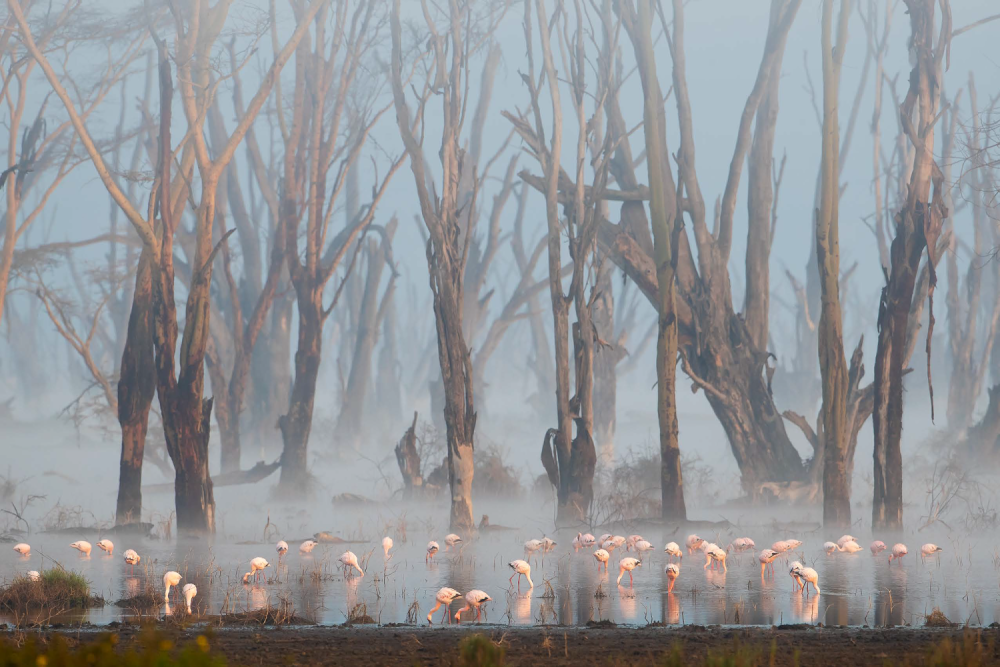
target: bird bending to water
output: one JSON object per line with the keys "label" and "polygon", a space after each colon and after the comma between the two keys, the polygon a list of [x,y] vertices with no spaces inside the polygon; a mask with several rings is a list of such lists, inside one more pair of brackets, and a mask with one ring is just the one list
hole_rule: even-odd
{"label": "bird bending to water", "polygon": [[885,543],[879,540],[871,542],[870,548],[872,555],[877,555],[883,551],[887,549],[887,547]]}
{"label": "bird bending to water", "polygon": [[450,547],[454,547],[458,544],[463,542],[462,538],[458,535],[453,533],[446,535],[445,540],[445,551],[447,552]]}
{"label": "bird bending to water", "polygon": [[484,592],[478,589],[470,591],[465,595],[466,605],[455,614],[455,620],[460,623],[460,615],[464,612],[469,610],[475,608],[477,621],[483,613],[481,606],[484,602],[493,600],[492,598]]}
{"label": "bird bending to water", "polygon": [[695,534],[690,534],[686,539],[686,547],[689,553],[693,553],[698,550],[700,550],[705,541],[701,538]]}
{"label": "bird bending to water", "polygon": [[394,543],[391,537],[385,536],[382,541],[382,545],[384,552],[384,556],[387,561],[391,557],[389,551],[393,548]]}
{"label": "bird bending to water", "polygon": [[615,548],[619,548],[625,544],[627,540],[624,536],[617,535],[619,536],[614,536],[610,539],[614,544]]}
{"label": "bird bending to water", "polygon": [[578,533],[572,544],[576,552],[581,548],[587,548],[593,546],[597,539],[591,534]]}
{"label": "bird bending to water", "polygon": [[130,565],[131,569],[131,574],[134,574],[134,566],[139,563],[141,559],[139,555],[136,551],[132,549],[127,549],[124,554],[124,562]]}
{"label": "bird bending to water", "polygon": [[633,583],[633,578],[632,571],[637,567],[641,567],[641,561],[638,559],[629,557],[621,560],[619,564],[619,568],[620,572],[616,582],[619,585],[626,571],[628,571],[630,578],[630,588]]}
{"label": "bird bending to water", "polygon": [[344,567],[345,573],[345,577],[349,576],[349,572],[351,568],[356,569],[361,577],[364,577],[364,572],[358,562],[357,557],[352,551],[346,551],[340,556],[338,560]]}
{"label": "bird bending to water", "polygon": [[461,593],[454,589],[447,587],[442,587],[436,594],[436,605],[430,611],[427,616],[428,623],[432,623],[432,616],[440,607],[445,606],[444,613],[442,617],[442,624],[447,618],[450,623],[450,616],[448,612],[448,606],[452,601],[461,597]]}
{"label": "bird bending to water", "polygon": [[177,571],[169,571],[164,574],[163,580],[165,587],[164,600],[169,602],[169,594],[171,587],[178,586],[182,578],[182,577]]}
{"label": "bird bending to water", "polygon": [[27,576],[30,582],[38,582],[41,580],[41,576],[39,572],[33,570],[27,572]]}
{"label": "bird bending to water", "polygon": [[799,572],[804,566],[800,561],[791,562],[789,574],[794,580],[793,588],[796,584],[798,589],[801,590],[803,586],[802,580]]}
{"label": "bird bending to water", "polygon": [[762,579],[765,575],[765,568],[770,569],[773,577],[773,562],[779,554],[778,552],[772,549],[765,549],[758,555],[758,559],[761,564],[761,573]]}
{"label": "bird bending to water", "polygon": [[542,553],[544,554],[549,553],[554,550],[557,543],[553,539],[546,537],[542,537]]}
{"label": "bird bending to water", "polygon": [[108,554],[108,556],[112,556],[114,549],[114,545],[109,539],[103,539],[99,541],[98,540],[97,545],[100,549]]}
{"label": "bird bending to water", "polygon": [[921,556],[922,560],[934,555],[944,550],[942,548],[932,543],[926,543],[921,548]]}
{"label": "bird bending to water", "polygon": [[646,540],[637,540],[633,546],[640,555],[640,557],[645,553],[654,549],[652,544]]}
{"label": "bird bending to water", "polygon": [[629,536],[626,540],[625,547],[626,545],[626,551],[630,551],[636,544],[636,543],[645,539],[640,535],[634,534]]}
{"label": "bird bending to water", "polygon": [[670,557],[675,557],[682,560],[683,555],[681,550],[679,546],[676,542],[669,542],[664,546],[664,551],[668,556],[668,561]]}
{"label": "bird bending to water", "polygon": [[[530,587],[533,588],[533,583],[530,576],[531,568],[529,563],[524,560],[518,559],[508,563],[508,565],[515,573],[518,577],[518,590],[520,584],[521,576],[527,577],[527,580]],[[513,574],[508,581],[513,585]]]}
{"label": "bird bending to water", "polygon": [[601,548],[609,552],[609,553],[613,553],[617,545],[616,544],[613,539],[609,539],[601,543]]}
{"label": "bird bending to water", "polygon": [[536,539],[532,539],[524,542],[524,547],[525,559],[528,560],[530,556],[542,548],[543,544],[541,540]]}
{"label": "bird bending to water", "polygon": [[668,594],[672,592],[675,582],[680,573],[679,565],[675,563],[668,563],[665,568],[665,573],[668,579],[668,588],[667,590]]}
{"label": "bird bending to water", "polygon": [[251,569],[250,572],[246,573],[243,578],[243,583],[246,584],[251,576],[253,576],[256,582],[258,580],[261,572],[270,565],[268,561],[261,557],[255,557],[250,562]]}
{"label": "bird bending to water", "polygon": [[748,537],[739,537],[730,544],[731,549],[737,552],[741,552],[754,549],[755,545],[754,541]]}
{"label": "bird bending to water", "polygon": [[425,562],[429,561],[440,549],[439,544],[435,541],[430,541],[428,544],[426,549]]}
{"label": "bird bending to water", "polygon": [[609,533],[604,533],[606,534],[603,534],[598,538],[596,544],[600,545],[609,540],[613,537],[613,535]]}
{"label": "bird bending to water", "polygon": [[600,571],[602,563],[604,566],[605,570],[607,570],[607,564],[610,558],[610,554],[607,550],[603,549],[597,549],[593,554],[595,558],[598,562],[598,570]]}
{"label": "bird bending to water", "polygon": [[727,556],[727,552],[716,545],[712,545],[712,548],[706,549],[706,562],[705,567],[707,567],[711,561],[712,569],[716,569],[720,564],[725,573],[727,570],[726,560]]}
{"label": "bird bending to water", "polygon": [[300,544],[299,549],[299,554],[306,554],[311,553],[316,546],[317,546],[318,542],[312,539],[308,539]]}
{"label": "bird bending to water", "polygon": [[851,540],[840,545],[840,550],[851,554],[859,552],[863,550],[863,548],[857,541]]}
{"label": "bird bending to water", "polygon": [[818,584],[818,574],[815,569],[806,567],[799,567],[797,570],[797,578],[801,579],[802,583],[802,589],[808,593],[808,585],[812,584],[817,595],[818,594],[822,593]]}
{"label": "bird bending to water", "polygon": [[288,552],[289,548],[288,543],[283,540],[276,543],[276,551],[279,556],[279,560]]}
{"label": "bird bending to water", "polygon": [[844,547],[847,542],[858,542],[857,538],[853,536],[845,534],[845,535],[841,536],[837,541],[838,546]]}
{"label": "bird bending to water", "polygon": [[831,542],[827,541],[823,546],[826,553],[830,555],[838,551],[843,551],[835,542]]}
{"label": "bird bending to water", "polygon": [[887,558],[890,565],[893,559],[899,560],[908,553],[907,547],[901,543],[896,543],[892,548],[891,555]]}
{"label": "bird bending to water", "polygon": [[29,544],[25,543],[19,543],[14,546],[13,550],[22,556],[26,556],[30,555],[31,548]]}
{"label": "bird bending to water", "polygon": [[192,583],[188,583],[183,586],[182,593],[186,603],[186,607],[188,614],[192,613],[191,603],[193,599],[197,594],[197,587]]}
{"label": "bird bending to water", "polygon": [[82,554],[85,556],[89,556],[92,550],[92,546],[89,542],[81,540],[70,544],[71,548],[77,549]]}

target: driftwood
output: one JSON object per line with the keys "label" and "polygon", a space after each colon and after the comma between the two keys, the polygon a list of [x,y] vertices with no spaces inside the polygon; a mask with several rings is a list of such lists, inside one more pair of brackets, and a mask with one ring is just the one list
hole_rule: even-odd
{"label": "driftwood", "polygon": [[[253,467],[247,470],[224,473],[216,476],[212,479],[214,487],[240,485],[258,483],[272,474],[281,466],[280,459],[270,464],[260,461]],[[159,484],[143,486],[143,493],[154,493],[172,491],[174,487],[174,482]]]}
{"label": "driftwood", "polygon": [[484,514],[478,526],[479,531],[511,531],[518,530],[517,528],[491,524],[488,515]]}

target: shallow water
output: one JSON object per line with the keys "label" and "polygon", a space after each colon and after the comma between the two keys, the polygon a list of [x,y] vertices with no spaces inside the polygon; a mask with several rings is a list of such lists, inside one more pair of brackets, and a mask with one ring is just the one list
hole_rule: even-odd
{"label": "shallow water", "polygon": [[[140,591],[147,580],[162,593],[162,573],[175,569],[199,588],[194,606],[198,614],[244,611],[290,604],[296,614],[322,624],[341,624],[358,604],[378,623],[403,623],[414,600],[419,605],[418,620],[423,624],[439,587],[485,590],[494,600],[484,606],[487,622],[516,625],[547,624],[580,625],[606,619],[621,624],[742,624],[823,623],[827,625],[878,626],[924,623],[924,616],[937,606],[951,621],[985,625],[1000,619],[1000,597],[997,586],[999,562],[993,544],[923,533],[905,538],[910,554],[890,567],[885,553],[874,558],[866,548],[870,540],[862,537],[863,553],[826,555],[821,544],[840,535],[777,535],[762,529],[718,536],[702,534],[722,544],[745,533],[754,539],[759,550],[779,539],[796,537],[804,542],[793,557],[818,570],[821,594],[795,592],[784,560],[775,560],[775,577],[761,580],[759,563],[753,553],[729,554],[728,572],[705,570],[701,555],[685,555],[673,594],[667,594],[662,547],[668,540],[682,543],[686,534],[647,530],[645,537],[657,547],[634,572],[630,587],[628,572],[617,586],[618,560],[627,555],[622,548],[612,554],[610,573],[599,572],[591,549],[574,553],[570,545],[574,533],[552,535],[558,542],[554,552],[531,560],[534,587],[510,585],[507,561],[523,557],[523,541],[537,536],[516,531],[485,533],[455,551],[444,552],[443,534],[416,536],[412,527],[406,544],[396,535],[392,558],[386,563],[380,545],[381,537],[370,530],[361,543],[318,545],[311,555],[299,556],[296,541],[279,566],[273,543],[240,544],[227,540],[170,542],[111,536],[117,544],[113,558],[96,550],[86,559],[67,546],[78,538],[96,542],[99,535],[31,534],[32,554],[27,558],[18,557],[7,544],[0,553],[0,579],[9,579],[28,570],[53,567],[53,559],[91,580],[93,592],[105,596],[107,607],[65,614],[52,620],[103,624],[134,614],[111,603]],[[366,576],[344,579],[336,558],[349,548],[361,558]],[[267,581],[248,586],[240,583],[251,557],[268,558]],[[946,549],[939,557],[921,562],[919,545],[932,539]],[[136,549],[144,559],[133,576],[121,559],[126,548]],[[180,612],[184,604],[175,590],[172,603],[145,612],[161,615]],[[442,544],[442,552],[425,564],[425,544],[431,536]],[[450,609],[452,615],[464,604],[456,601]],[[0,621],[14,622],[14,616],[0,616]]]}

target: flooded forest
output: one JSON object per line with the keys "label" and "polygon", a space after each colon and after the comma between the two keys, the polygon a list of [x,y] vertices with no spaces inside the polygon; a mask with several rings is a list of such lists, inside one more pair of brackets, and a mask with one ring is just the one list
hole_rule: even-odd
{"label": "flooded forest", "polygon": [[[1000,13],[990,0],[96,0],[1,0],[0,103],[6,161],[0,168],[0,453],[0,622],[13,628],[228,627],[284,626],[287,651],[328,649],[357,660],[399,644],[389,630],[471,623],[486,634],[476,659],[573,660],[576,640],[546,634],[621,629],[576,658],[620,660],[620,641],[654,660],[691,626],[717,628],[709,645],[740,625],[785,657],[813,640],[765,634],[783,628],[953,628],[967,649],[1000,621]],[[469,635],[422,631],[445,655]],[[414,645],[375,662],[434,660]],[[513,629],[537,644],[531,658],[502,634]],[[851,647],[829,644],[825,660],[850,660]],[[231,638],[234,665],[251,660]]]}

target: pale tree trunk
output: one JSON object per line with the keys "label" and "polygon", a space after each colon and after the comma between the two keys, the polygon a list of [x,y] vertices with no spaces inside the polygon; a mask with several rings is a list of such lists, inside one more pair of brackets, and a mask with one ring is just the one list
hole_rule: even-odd
{"label": "pale tree trunk", "polygon": [[[934,130],[940,93],[940,79],[942,63],[950,41],[950,11],[943,14],[943,38],[935,47],[934,0],[905,0],[910,15],[912,48],[915,56],[908,93],[899,111],[905,131],[916,150],[905,201],[896,215],[895,235],[890,246],[890,269],[887,283],[882,292],[878,319],[879,333],[876,357],[873,419],[874,433],[874,480],[873,529],[902,529],[903,487],[901,446],[903,405],[903,383],[909,314],[919,265],[925,248],[929,251],[929,297],[931,305],[936,281],[934,269],[937,240],[947,213],[942,201],[944,185],[941,173],[934,161]],[[928,381],[930,385],[930,344],[934,322],[932,309],[927,333],[928,347]]]}
{"label": "pale tree trunk", "polygon": [[598,265],[597,296],[594,301],[592,319],[598,338],[611,344],[599,345],[594,352],[594,392],[593,407],[594,437],[598,451],[598,460],[604,465],[609,465],[614,461],[617,399],[617,365],[621,358],[620,348],[615,339],[615,302],[613,290],[613,266],[611,261],[602,256],[596,260]]}
{"label": "pale tree trunk", "polygon": [[851,426],[848,422],[848,371],[843,347],[842,314],[840,296],[839,203],[839,136],[838,101],[841,69],[848,37],[847,33],[851,7],[851,0],[841,0],[840,12],[836,33],[836,44],[833,43],[834,0],[824,0],[822,14],[823,114],[820,206],[817,213],[815,237],[821,292],[821,305],[818,332],[819,364],[822,378],[824,451],[823,464],[824,525],[847,528],[850,524],[850,485],[847,470],[847,456]]}

